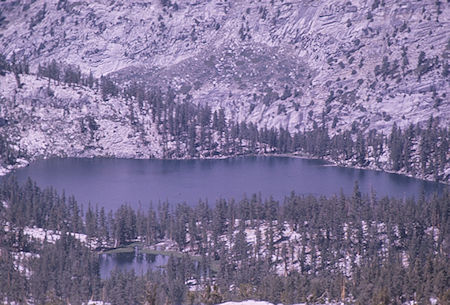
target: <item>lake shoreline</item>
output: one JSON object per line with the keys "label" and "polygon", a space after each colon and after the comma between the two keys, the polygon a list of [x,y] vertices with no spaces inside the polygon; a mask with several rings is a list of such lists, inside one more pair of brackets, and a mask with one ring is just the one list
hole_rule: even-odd
{"label": "lake shoreline", "polygon": [[382,168],[382,167],[371,165],[363,167],[342,162],[343,163],[337,162],[328,157],[323,158],[299,152],[292,153],[285,153],[281,154],[273,153],[254,153],[244,154],[211,156],[193,157],[169,158],[161,158],[131,157],[98,156],[92,155],[94,156],[71,157],[63,156],[65,157],[54,156],[39,158],[35,158],[31,160],[20,158],[16,164],[5,167],[0,166],[0,177],[6,176],[18,169],[26,167],[39,160],[46,160],[54,158],[57,159],[66,159],[70,158],[79,159],[108,159],[131,160],[160,160],[164,161],[175,160],[181,161],[182,160],[224,160],[236,158],[255,157],[266,157],[289,158],[295,158],[309,160],[319,160],[324,162],[324,166],[365,170],[381,172],[403,176],[419,180],[441,184],[448,186],[450,185],[450,181],[443,181],[441,180],[437,181],[429,177],[417,176],[401,171],[396,171]]}

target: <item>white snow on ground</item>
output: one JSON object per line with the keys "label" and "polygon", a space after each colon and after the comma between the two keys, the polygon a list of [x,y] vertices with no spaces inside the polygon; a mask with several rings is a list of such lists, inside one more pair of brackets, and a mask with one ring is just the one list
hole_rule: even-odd
{"label": "white snow on ground", "polygon": [[[45,230],[41,228],[34,227],[30,228],[31,227],[25,227],[23,232],[25,235],[29,235],[31,237],[42,241],[46,239],[48,242],[53,243],[60,239],[61,233],[60,231],[46,230]],[[81,242],[85,244],[89,243],[88,242],[88,238],[86,234],[76,233],[69,233]],[[89,241],[91,247],[96,247],[98,246],[98,242],[94,239]]]}
{"label": "white snow on ground", "polygon": [[165,239],[153,245],[149,246],[149,250],[150,249],[158,251],[178,251],[179,249],[177,243],[169,239]]}
{"label": "white snow on ground", "polygon": [[31,276],[32,271],[24,266],[24,262],[30,259],[31,258],[37,258],[41,255],[35,253],[25,252],[13,252],[14,265],[16,266],[17,270],[23,274],[28,278]]}
{"label": "white snow on ground", "polygon": [[101,301],[90,300],[87,304],[85,303],[82,304],[84,305],[111,305],[111,303],[109,303]]}
{"label": "white snow on ground", "polygon": [[[284,305],[282,304],[275,304],[264,301],[246,300],[247,301],[235,302],[227,302],[219,304],[216,305]],[[338,305],[343,303],[331,303],[328,302],[323,304],[324,305]],[[298,303],[296,304],[291,304],[294,305],[306,305],[306,303]]]}
{"label": "white snow on ground", "polygon": [[263,301],[260,301],[248,300],[249,301],[235,302],[228,302],[220,304],[221,305],[272,305],[274,304]]}
{"label": "white snow on ground", "polygon": [[[311,250],[311,246],[317,237],[316,235],[301,234],[297,232],[286,222],[281,226],[273,222],[272,225],[273,239],[275,243],[275,248],[272,254],[272,261],[276,263],[276,273],[280,275],[284,275],[288,272],[294,270],[300,270],[301,266],[298,261],[303,254],[305,266],[322,263],[323,258],[318,246]],[[344,272],[347,276],[351,277],[354,266],[360,264],[361,254],[350,255],[349,253],[331,253],[339,259],[334,267]],[[61,237],[61,232],[34,227],[25,227],[23,231],[24,234],[41,241],[46,240],[51,243],[55,243]],[[388,244],[397,242],[396,240],[390,241],[385,231],[386,227],[385,224],[372,222],[370,225],[378,230],[377,238],[382,245],[379,252],[382,257],[387,257],[388,253]],[[249,253],[256,256],[263,257],[269,254],[267,247],[269,243],[269,223],[261,223],[257,225],[260,232],[260,247],[258,253]],[[230,249],[234,247],[234,243],[239,230],[239,220],[236,219],[233,234],[223,234],[218,238]],[[159,242],[149,248],[162,251],[180,251],[179,247],[174,241],[167,239]],[[74,233],[69,233],[81,242],[92,248],[96,248],[100,246],[99,241],[94,238],[90,240],[86,234]],[[349,230],[349,224],[344,224],[344,238],[352,244],[359,242],[356,237],[358,233],[355,229]],[[254,247],[257,242],[257,229],[253,228],[246,228],[245,235],[248,244]],[[198,250],[195,244],[191,249],[189,237],[187,241],[188,246],[183,249],[182,252],[192,255],[198,255]],[[433,236],[436,242],[441,234],[439,229],[431,227],[426,230],[426,233]],[[405,251],[402,256],[402,262],[404,266],[409,266],[409,256]],[[361,227],[363,231],[368,229],[368,223],[362,222]],[[207,235],[208,240],[212,242],[211,237],[211,231]],[[9,231],[8,223],[4,228]],[[312,253],[313,249],[316,256],[313,258]],[[319,234],[326,234],[325,230]],[[251,226],[249,222],[246,226]],[[284,259],[285,254],[288,259]],[[190,237],[189,232],[186,236]],[[106,245],[105,241],[102,245]]]}
{"label": "white snow on ground", "polygon": [[[300,270],[301,266],[298,260],[303,256],[304,261],[304,266],[318,265],[322,263],[323,257],[319,247],[312,248],[311,246],[318,237],[316,234],[300,233],[295,231],[289,223],[285,222],[282,226],[278,225],[276,221],[272,221],[272,228],[273,239],[275,247],[273,252],[272,261],[276,264],[275,271],[278,275],[284,275],[293,270]],[[379,255],[384,258],[388,257],[389,245],[392,244],[399,246],[398,239],[389,240],[386,230],[386,225],[383,223],[361,221],[360,225],[343,223],[344,239],[350,243],[350,247],[352,247],[360,242],[358,238],[360,229],[362,232],[363,243],[367,243],[367,238],[369,238],[369,231],[373,228],[377,230],[376,238],[382,244],[379,250]],[[270,225],[267,221],[252,226],[247,220],[245,232],[246,242],[254,248],[257,242],[257,232],[259,229],[260,235],[260,245],[258,253],[248,253],[251,255],[262,257],[266,257],[269,252],[267,247],[269,243]],[[343,272],[348,278],[352,276],[353,268],[361,263],[362,255],[357,253],[336,253],[334,250],[331,254],[337,258],[337,262],[334,267]],[[232,249],[236,240],[236,236],[239,231],[239,225],[240,219],[234,220],[234,229],[233,234],[226,233],[219,236],[219,240],[225,244],[226,248]],[[198,255],[198,248],[195,244],[192,249],[190,242],[190,236],[187,232],[187,246],[182,251],[191,255]],[[160,250],[168,249],[176,251],[176,243],[165,240],[157,245]],[[431,227],[426,230],[426,233],[433,236],[436,242],[441,232],[436,228]],[[402,258],[402,263],[406,268],[409,264],[409,254],[403,251]],[[213,242],[211,231],[207,235],[208,241]],[[327,235],[326,229],[319,232],[324,236]],[[286,261],[282,253],[284,248],[287,259]],[[206,224],[198,223],[198,227],[202,227]],[[398,228],[393,227],[394,236]],[[329,235],[332,240],[336,237]],[[315,252],[315,258],[311,255]],[[396,237],[399,238],[398,232]],[[309,225],[305,222],[305,226]]]}

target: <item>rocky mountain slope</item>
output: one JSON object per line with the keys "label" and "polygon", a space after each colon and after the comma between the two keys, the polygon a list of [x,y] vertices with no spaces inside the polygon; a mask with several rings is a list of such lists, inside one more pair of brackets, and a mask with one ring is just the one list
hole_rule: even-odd
{"label": "rocky mountain slope", "polygon": [[[142,139],[141,134],[135,132],[129,120],[129,103],[125,100],[119,100],[115,98],[104,101],[98,93],[88,88],[74,87],[63,85],[48,87],[47,79],[38,79],[31,75],[22,76],[23,88],[16,90],[16,82],[12,73],[9,73],[2,78],[3,83],[0,91],[0,96],[6,96],[11,92],[15,91],[13,100],[2,99],[2,116],[8,118],[9,122],[2,129],[9,134],[9,140],[16,144],[16,150],[25,150],[30,157],[49,156],[90,157],[98,155],[122,157],[136,157],[149,158],[161,155],[161,138],[152,124],[144,124],[146,137]],[[144,145],[142,142],[153,143],[153,145]]]}
{"label": "rocky mountain slope", "polygon": [[[10,61],[14,59],[29,63],[31,75],[21,77],[22,88],[18,88],[13,75],[0,76],[1,113],[6,119],[9,114],[16,113],[15,120],[28,127],[8,129],[19,149],[36,155],[87,155],[161,157],[165,139],[157,131],[148,114],[143,114],[141,119],[147,129],[144,138],[135,133],[129,117],[133,103],[119,96],[102,102],[100,94],[91,88],[56,83],[52,98],[45,95],[46,81],[32,75],[53,59],[63,66],[77,66],[86,76],[92,71],[94,78],[107,75],[122,87],[135,83],[141,86],[174,90],[175,103],[189,101],[198,105],[209,105],[213,110],[224,109],[227,119],[237,122],[253,123],[260,128],[284,128],[292,133],[312,129],[315,123],[327,127],[331,135],[355,128],[366,134],[373,129],[388,134],[394,123],[401,128],[426,121],[432,116],[444,127],[448,127],[450,119],[448,55],[450,51],[450,6],[447,1],[340,0],[302,1],[269,0],[249,1],[201,0],[177,1],[76,1],[62,0],[51,2],[40,0],[15,1],[7,0],[0,4],[0,52]],[[92,136],[80,135],[81,123],[92,117],[98,125]],[[28,120],[31,108],[40,114],[38,120]],[[49,148],[32,149],[37,139]]]}

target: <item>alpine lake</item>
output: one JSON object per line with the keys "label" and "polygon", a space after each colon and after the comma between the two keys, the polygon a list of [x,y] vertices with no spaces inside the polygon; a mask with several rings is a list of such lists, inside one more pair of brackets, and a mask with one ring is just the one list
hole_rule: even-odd
{"label": "alpine lake", "polygon": [[[181,202],[194,206],[201,200],[213,206],[217,199],[240,199],[257,194],[263,199],[271,197],[281,201],[293,191],[297,194],[330,196],[341,193],[352,194],[356,180],[362,193],[375,193],[378,198],[388,196],[403,198],[426,196],[436,192],[441,193],[447,185],[384,172],[332,166],[323,161],[290,157],[259,156],[220,159],[192,160],[146,160],[95,158],[91,159],[73,158],[39,160],[24,168],[18,169],[13,173],[20,183],[24,183],[29,176],[42,188],[51,186],[60,192],[65,191],[66,195],[74,195],[78,202],[85,207],[89,204],[115,211],[122,203],[146,210],[151,203],[155,207],[166,200],[171,207]],[[143,252],[136,247],[131,250],[100,254],[100,274],[105,279],[113,269],[134,270],[136,274],[141,274],[150,269],[161,268],[167,263],[168,254]]]}

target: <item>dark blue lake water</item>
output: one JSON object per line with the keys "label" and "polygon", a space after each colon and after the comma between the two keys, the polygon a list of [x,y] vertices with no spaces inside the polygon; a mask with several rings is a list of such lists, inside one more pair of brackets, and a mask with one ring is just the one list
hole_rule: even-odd
{"label": "dark blue lake water", "polygon": [[85,205],[90,202],[113,210],[125,202],[136,207],[140,204],[145,208],[152,201],[155,207],[159,201],[167,200],[172,204],[183,202],[194,205],[201,199],[213,204],[217,199],[223,198],[227,199],[232,198],[241,199],[245,195],[250,196],[255,193],[261,193],[263,199],[271,195],[276,199],[282,199],[292,191],[301,194],[330,195],[339,193],[341,189],[348,194],[352,192],[355,180],[359,182],[360,189],[364,192],[376,191],[378,197],[387,195],[401,197],[419,196],[422,191],[429,194],[435,191],[442,191],[445,185],[423,181],[399,175],[374,171],[328,166],[323,161],[284,157],[241,157],[221,160],[142,160],[120,159],[78,159],[74,158],[41,160],[14,172],[22,183],[29,176],[41,187],[52,186],[60,191],[65,190],[66,195],[74,194],[78,202]]}
{"label": "dark blue lake water", "polygon": [[133,270],[136,275],[145,275],[148,271],[163,267],[167,264],[168,256],[160,255],[147,254],[138,252],[132,252],[129,253],[101,254],[99,262],[100,264],[100,274],[101,278],[108,278],[111,272],[115,270],[120,271],[129,271]]}

